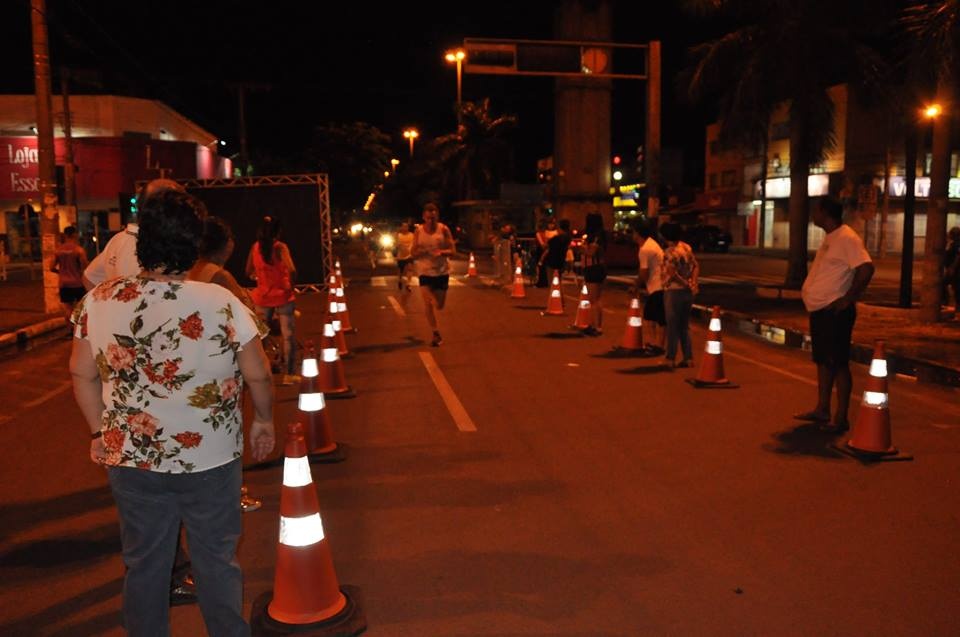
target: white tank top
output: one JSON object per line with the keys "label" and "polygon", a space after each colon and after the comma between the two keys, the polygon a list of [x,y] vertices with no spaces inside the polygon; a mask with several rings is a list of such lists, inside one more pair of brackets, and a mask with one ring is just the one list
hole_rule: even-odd
{"label": "white tank top", "polygon": [[436,250],[447,249],[451,247],[446,240],[446,226],[438,222],[434,233],[427,233],[422,226],[417,226],[417,241],[421,250],[425,251],[429,254],[422,254],[416,258],[417,271],[419,275],[430,276],[438,276],[448,274],[449,270],[447,255],[432,256],[428,253]]}

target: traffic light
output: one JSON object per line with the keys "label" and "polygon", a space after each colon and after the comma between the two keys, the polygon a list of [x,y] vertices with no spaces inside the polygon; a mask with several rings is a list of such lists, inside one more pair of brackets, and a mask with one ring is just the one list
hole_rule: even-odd
{"label": "traffic light", "polygon": [[119,209],[122,223],[126,223],[136,216],[138,211],[137,198],[134,193],[123,193],[119,193]]}

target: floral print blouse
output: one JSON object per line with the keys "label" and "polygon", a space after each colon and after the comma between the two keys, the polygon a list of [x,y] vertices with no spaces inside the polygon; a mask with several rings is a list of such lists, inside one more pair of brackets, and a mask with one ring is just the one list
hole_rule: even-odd
{"label": "floral print blouse", "polygon": [[88,340],[99,370],[104,404],[101,429],[109,465],[133,467],[159,472],[178,473],[201,471],[214,468],[241,456],[243,448],[243,431],[240,404],[242,381],[236,353],[253,338],[266,336],[266,327],[232,293],[217,285],[192,281],[157,281],[131,275],[106,281],[92,289],[76,307],[72,319],[75,337]]}
{"label": "floral print blouse", "polygon": [[699,265],[690,246],[682,241],[678,241],[676,245],[670,246],[663,251],[663,259],[661,263],[661,282],[663,289],[668,290],[696,289],[698,285]]}

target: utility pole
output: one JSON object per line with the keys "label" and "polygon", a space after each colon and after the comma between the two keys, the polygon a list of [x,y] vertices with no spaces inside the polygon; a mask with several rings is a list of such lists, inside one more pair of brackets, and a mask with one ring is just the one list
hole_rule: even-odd
{"label": "utility pole", "polygon": [[45,0],[31,0],[31,17],[34,60],[39,172],[39,187],[42,208],[40,216],[41,253],[44,289],[44,307],[46,313],[57,313],[60,309],[57,275],[44,266],[52,259],[56,249],[56,236],[58,231],[55,174],[54,135],[51,101],[51,85]]}
{"label": "utility pole", "polygon": [[236,92],[238,101],[238,122],[240,145],[239,161],[242,176],[248,176],[250,169],[247,139],[247,132],[245,110],[245,96],[247,91],[262,90],[269,90],[270,86],[267,84],[246,82],[237,82],[235,83],[228,83],[228,87]]}
{"label": "utility pole", "polygon": [[899,294],[899,308],[912,308],[912,278],[914,254],[914,228],[916,167],[918,152],[918,136],[917,123],[909,121],[906,128],[905,151],[905,176],[906,190],[904,194],[904,213]]}
{"label": "utility pole", "polygon": [[71,112],[69,102],[69,70],[65,67],[61,67],[61,91],[63,103],[63,122],[65,157],[64,173],[65,185],[65,203],[69,206],[76,206],[76,186],[75,179],[76,167],[74,163],[72,140],[72,129]]}
{"label": "utility pole", "polygon": [[659,205],[660,167],[661,143],[661,42],[653,40],[649,42],[648,50],[647,89],[647,99],[646,154],[646,182],[648,197],[647,215],[651,218],[656,217]]}

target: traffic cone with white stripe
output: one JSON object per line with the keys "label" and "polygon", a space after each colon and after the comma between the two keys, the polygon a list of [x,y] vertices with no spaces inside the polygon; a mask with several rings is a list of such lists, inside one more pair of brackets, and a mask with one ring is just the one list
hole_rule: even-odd
{"label": "traffic cone with white stripe", "polygon": [[353,587],[340,587],[334,568],[331,551],[324,533],[315,486],[312,479],[302,423],[292,423],[288,426],[280,504],[280,528],[273,590],[261,595],[254,604],[251,614],[252,635],[284,635],[293,633],[315,635],[358,635],[366,629],[366,621],[359,599],[359,590]]}
{"label": "traffic cone with white stripe", "polygon": [[345,446],[335,441],[332,426],[326,410],[325,399],[319,388],[319,367],[313,342],[308,340],[302,362],[300,391],[298,399],[298,408],[301,420],[305,425],[305,435],[308,453],[311,462],[315,461],[329,463],[340,462],[346,459]]}
{"label": "traffic cone with white stripe", "polygon": [[469,260],[467,274],[467,278],[474,278],[478,276],[477,268],[474,255],[471,251],[469,256]]}
{"label": "traffic cone with white stripe", "polygon": [[345,285],[342,274],[341,265],[339,259],[336,259],[334,266],[334,275],[336,278],[336,283],[338,287],[345,287]]}
{"label": "traffic cone with white stripe", "polygon": [[328,321],[333,324],[336,346],[337,344],[338,353],[341,358],[349,358],[351,355],[347,346],[345,336],[342,327],[339,311],[339,305],[334,295],[334,300],[329,301],[328,316]]}
{"label": "traffic cone with white stripe", "polygon": [[705,348],[703,361],[698,376],[694,379],[687,379],[689,383],[698,388],[723,388],[728,389],[740,387],[738,385],[730,382],[725,376],[723,362],[721,332],[720,306],[714,306],[709,324],[707,340]]}
{"label": "traffic cone with white stripe", "polygon": [[518,265],[515,270],[515,274],[513,288],[511,295],[511,298],[518,299],[527,297],[526,296],[524,285],[524,278],[522,272],[522,267]]}
{"label": "traffic cone with white stripe", "polygon": [[576,329],[585,329],[591,326],[591,322],[592,307],[589,297],[589,292],[586,284],[583,284],[581,291],[574,323],[572,327]]}
{"label": "traffic cone with white stripe", "polygon": [[338,353],[338,347],[336,341],[336,333],[333,325],[328,318],[324,324],[319,375],[319,390],[329,399],[353,398],[357,395],[345,381],[343,365]]}
{"label": "traffic cone with white stripe", "polygon": [[644,346],[642,331],[642,321],[639,300],[632,297],[629,309],[626,327],[621,345],[622,349],[632,352],[636,352],[642,350]]}
{"label": "traffic cone with white stripe", "polygon": [[562,298],[562,292],[559,277],[554,274],[552,281],[546,309],[544,313],[546,315],[563,315],[564,313]]}
{"label": "traffic cone with white stripe", "polygon": [[851,437],[846,443],[847,449],[860,457],[879,460],[912,459],[912,457],[904,455],[892,444],[891,427],[889,410],[888,371],[883,340],[876,340],[875,347],[866,387]]}
{"label": "traffic cone with white stripe", "polygon": [[345,333],[356,333],[356,328],[352,326],[350,319],[349,311],[347,306],[345,293],[343,284],[341,281],[336,290],[336,299],[338,306],[338,312],[341,325],[341,330]]}

